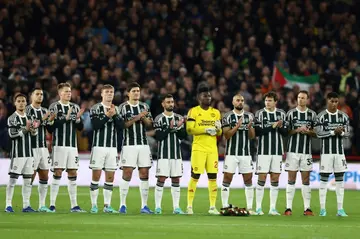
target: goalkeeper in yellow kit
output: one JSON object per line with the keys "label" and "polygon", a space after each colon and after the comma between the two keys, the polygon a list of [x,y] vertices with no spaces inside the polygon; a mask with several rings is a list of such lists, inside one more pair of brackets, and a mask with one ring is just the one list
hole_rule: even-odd
{"label": "goalkeeper in yellow kit", "polygon": [[200,85],[197,92],[197,97],[199,102],[199,106],[193,107],[188,113],[186,127],[187,133],[193,135],[193,138],[191,160],[191,165],[192,169],[191,174],[191,178],[188,187],[188,201],[187,214],[193,214],[193,201],[197,185],[200,175],[204,173],[204,168],[206,171],[208,176],[209,184],[208,183],[210,205],[209,214],[219,214],[215,206],[217,195],[217,185],[216,181],[218,169],[218,160],[217,137],[222,134],[221,125],[220,121],[221,117],[220,112],[216,109],[210,107],[211,101],[211,96],[209,88],[205,85]]}

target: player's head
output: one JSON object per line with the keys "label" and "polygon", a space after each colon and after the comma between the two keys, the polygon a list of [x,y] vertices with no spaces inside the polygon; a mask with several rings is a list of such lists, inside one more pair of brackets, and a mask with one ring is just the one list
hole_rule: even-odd
{"label": "player's head", "polygon": [[169,94],[167,94],[162,97],[162,107],[163,107],[165,111],[170,112],[172,112],[174,109],[174,100],[173,95]]}
{"label": "player's head", "polygon": [[101,91],[102,101],[107,102],[112,102],[114,97],[114,88],[113,86],[109,84],[105,84],[102,88]]}
{"label": "player's head", "polygon": [[299,106],[304,107],[306,106],[309,98],[309,93],[307,91],[303,90],[299,91],[299,92],[297,96],[297,102]]}
{"label": "player's head", "polygon": [[14,104],[16,108],[17,111],[24,111],[27,104],[26,96],[24,94],[20,93],[19,92],[16,96],[15,94],[14,100]]}
{"label": "player's head", "polygon": [[337,109],[339,101],[339,95],[335,92],[331,92],[327,94],[327,109],[331,112],[335,112]]}
{"label": "player's head", "polygon": [[129,100],[133,100],[137,101],[140,100],[140,86],[137,82],[133,82],[128,85],[127,89]]}
{"label": "player's head", "polygon": [[60,83],[57,87],[58,92],[60,99],[60,100],[65,101],[70,101],[71,99],[71,85],[68,83]]}
{"label": "player's head", "polygon": [[267,93],[266,93],[264,97],[265,104],[265,108],[267,109],[271,109],[275,108],[276,104],[278,100],[277,94],[275,92],[271,91]]}
{"label": "player's head", "polygon": [[209,87],[205,84],[199,84],[199,86],[197,90],[197,97],[200,105],[203,106],[209,107],[211,104],[211,95]]}
{"label": "player's head", "polygon": [[233,98],[232,105],[233,103],[234,108],[240,111],[244,109],[243,108],[245,103],[244,97],[240,94],[236,94]]}
{"label": "player's head", "polygon": [[31,94],[31,99],[32,103],[41,104],[43,101],[43,90],[40,88],[34,88]]}

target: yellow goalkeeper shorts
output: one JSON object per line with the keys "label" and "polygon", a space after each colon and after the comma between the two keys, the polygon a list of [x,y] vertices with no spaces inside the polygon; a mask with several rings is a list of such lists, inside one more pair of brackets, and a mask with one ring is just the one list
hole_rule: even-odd
{"label": "yellow goalkeeper shorts", "polygon": [[205,169],[207,173],[217,173],[218,171],[218,154],[216,153],[208,153],[200,151],[192,151],[191,158],[191,165],[193,173],[198,174],[203,174]]}

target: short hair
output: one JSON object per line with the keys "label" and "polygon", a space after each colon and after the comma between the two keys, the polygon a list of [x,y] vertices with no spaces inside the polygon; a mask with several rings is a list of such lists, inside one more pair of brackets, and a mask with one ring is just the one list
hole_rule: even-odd
{"label": "short hair", "polygon": [[276,93],[272,91],[269,92],[264,95],[264,99],[269,98],[273,98],[276,103],[278,101],[278,97]]}
{"label": "short hair", "polygon": [[200,83],[199,84],[197,88],[197,93],[198,95],[205,92],[210,92],[210,89],[208,85],[206,84],[208,83],[202,82]]}
{"label": "short hair", "polygon": [[22,93],[19,93],[15,95],[14,100],[15,101],[18,99],[16,98],[23,97],[25,98],[26,101],[27,99],[26,95]]}
{"label": "short hair", "polygon": [[165,94],[160,97],[162,103],[163,101],[164,103],[165,99],[171,98],[174,98],[172,94]]}
{"label": "short hair", "polygon": [[101,91],[101,92],[106,89],[113,89],[114,91],[114,87],[113,86],[109,84],[106,84],[102,86]]}
{"label": "short hair", "polygon": [[134,88],[141,88],[139,84],[137,82],[133,82],[129,84],[128,83],[127,91],[129,92]]}
{"label": "short hair", "polygon": [[327,99],[335,98],[339,98],[339,96],[337,92],[331,92],[327,94]]}
{"label": "short hair", "polygon": [[70,84],[66,82],[67,83],[62,83],[58,84],[57,89],[59,91],[66,87],[69,87],[71,90],[71,85]]}
{"label": "short hair", "polygon": [[31,92],[32,95],[36,90],[40,90],[43,91],[43,89],[39,87],[35,87]]}
{"label": "short hair", "polygon": [[299,96],[300,93],[306,94],[307,96],[307,98],[309,98],[309,94],[308,91],[304,90],[300,90],[302,91],[299,91],[297,96]]}

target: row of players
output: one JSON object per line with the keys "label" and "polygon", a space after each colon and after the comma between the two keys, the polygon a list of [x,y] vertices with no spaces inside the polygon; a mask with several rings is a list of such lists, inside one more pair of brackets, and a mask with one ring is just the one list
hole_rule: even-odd
{"label": "row of players", "polygon": [[[231,181],[237,169],[243,175],[247,207],[252,215],[263,215],[262,202],[267,174],[270,174],[271,183],[270,194],[270,215],[280,215],[276,209],[279,177],[282,170],[283,136],[289,135],[289,142],[285,168],[289,176],[287,190],[287,208],[284,215],[292,215],[292,203],[295,191],[296,174],[300,170],[302,177],[302,193],[304,201],[304,215],[313,215],[310,208],[311,190],[309,183],[309,174],[312,169],[311,138],[316,136],[321,138],[320,194],[321,216],[326,216],[325,206],[328,176],[335,172],[338,216],[347,216],[343,209],[344,186],[343,177],[346,167],[342,138],[349,135],[347,114],[337,110],[338,98],[337,93],[329,93],[327,97],[327,109],[318,115],[307,107],[308,93],[302,90],[298,95],[298,106],[287,113],[276,108],[277,95],[271,91],[265,97],[265,108],[258,111],[255,116],[243,110],[245,100],[240,94],[233,97],[233,110],[225,114],[222,119],[219,111],[211,107],[211,95],[207,86],[199,86],[198,93],[199,106],[192,108],[188,114],[186,124],[183,117],[173,112],[175,99],[170,95],[164,96],[162,100],[163,113],[157,116],[154,123],[148,106],[140,101],[140,87],[136,82],[128,86],[128,101],[116,108],[112,103],[114,96],[114,87],[105,84],[101,92],[102,101],[91,108],[90,115],[94,132],[90,165],[93,173],[90,188],[92,214],[98,212],[97,200],[99,192],[99,181],[103,169],[105,173],[105,182],[103,190],[104,202],[104,213],[118,213],[111,207],[114,173],[119,166],[123,171],[120,183],[120,213],[126,213],[126,199],[133,170],[138,167],[140,180],[141,213],[153,214],[147,205],[149,187],[148,175],[152,162],[151,154],[146,137],[146,129],[155,127],[155,137],[158,142],[157,183],[155,189],[155,214],[162,214],[161,203],[165,179],[171,177],[171,191],[175,215],[184,213],[179,206],[180,192],[179,182],[182,175],[182,164],[180,143],[187,133],[193,135],[191,163],[192,169],[188,190],[188,199],[187,214],[194,214],[192,206],[198,180],[205,169],[208,175],[209,185],[210,214],[220,214],[215,207],[217,195],[217,187],[216,180],[218,169],[217,137],[223,134],[227,140],[223,182],[221,190],[222,205],[227,208]],[[58,86],[60,100],[52,104],[48,110],[42,107],[43,93],[41,89],[34,89],[31,96],[33,102],[26,107],[26,95],[18,94],[15,98],[16,112],[8,118],[9,134],[12,139],[11,163],[9,171],[10,178],[6,191],[6,212],[13,212],[12,203],[14,187],[19,176],[23,175],[23,212],[33,212],[30,203],[31,185],[36,173],[39,173],[39,212],[55,212],[55,205],[63,170],[67,170],[69,183],[68,188],[71,204],[71,212],[84,212],[77,203],[77,190],[76,181],[79,164],[76,135],[76,129],[82,129],[83,125],[81,119],[84,109],[71,102],[71,88],[69,84],[63,83]],[[256,167],[258,178],[256,189],[256,211],[252,210],[254,194],[254,188],[252,184],[253,167],[250,152],[250,140],[258,136],[258,153]],[[48,173],[50,166],[54,172],[50,190],[50,208],[44,206],[47,193]],[[46,145],[46,130],[53,134],[53,149],[51,160]],[[117,134],[118,130],[123,131],[124,139],[120,158],[117,152]]]}

